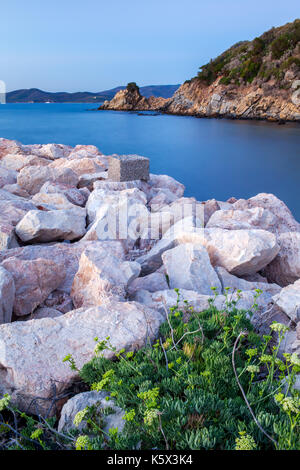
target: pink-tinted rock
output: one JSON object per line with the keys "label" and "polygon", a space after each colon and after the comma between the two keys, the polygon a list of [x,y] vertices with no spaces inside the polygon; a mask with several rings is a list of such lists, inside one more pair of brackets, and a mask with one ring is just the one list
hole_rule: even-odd
{"label": "pink-tinted rock", "polygon": [[63,267],[52,261],[40,258],[32,261],[25,261],[13,257],[3,261],[2,265],[6,270],[10,272],[13,277],[16,291],[13,310],[16,316],[21,316],[29,314],[48,297],[49,293],[56,289],[64,280],[66,274]]}
{"label": "pink-tinted rock", "polygon": [[207,200],[204,204],[204,225],[206,226],[211,217],[216,211],[220,210],[219,202],[214,199],[210,199],[212,200]]}
{"label": "pink-tinted rock", "polygon": [[0,164],[10,170],[19,171],[23,168],[27,166],[48,166],[52,161],[44,158],[41,158],[35,155],[27,154],[23,154],[8,154],[3,157]]}
{"label": "pink-tinted rock", "polygon": [[50,166],[52,168],[68,168],[72,170],[79,176],[86,174],[90,174],[99,172],[104,170],[104,166],[102,162],[96,158],[88,158],[76,159],[62,158],[54,161]]}
{"label": "pink-tinted rock", "polygon": [[0,161],[5,155],[10,154],[16,154],[22,151],[22,145],[18,142],[13,140],[3,139],[5,138],[0,138]]}
{"label": "pink-tinted rock", "polygon": [[72,204],[83,207],[86,203],[88,199],[90,193],[86,188],[82,189],[78,189],[70,186],[53,182],[45,182],[41,188],[39,193],[52,194],[63,194]]}
{"label": "pink-tinted rock", "polygon": [[121,260],[104,248],[99,249],[92,246],[84,251],[81,255],[78,272],[77,272],[72,286],[71,295],[75,308],[95,306],[100,305],[108,298],[114,296],[120,300],[124,299],[126,294],[126,288],[129,283],[139,275],[140,269],[140,265],[135,262],[123,261]]}
{"label": "pink-tinted rock", "polygon": [[47,245],[38,245],[28,246],[7,250],[0,251],[0,263],[11,257],[15,257],[21,260],[35,260],[39,258],[42,258],[53,261],[64,268],[66,272],[66,279],[59,284],[58,289],[63,292],[70,293],[74,277],[79,268],[79,260],[83,251],[90,246],[101,249],[101,247],[105,247],[107,250],[111,250],[120,259],[124,259],[124,251],[120,242],[116,241],[110,242],[79,242],[70,244],[64,243],[58,243]]}
{"label": "pink-tinted rock", "polygon": [[221,210],[215,211],[213,215],[210,218],[206,226],[208,228],[213,228],[213,227],[230,230],[251,229],[260,229],[275,232],[277,220],[276,216],[270,211],[261,207],[254,207],[254,208],[242,210],[235,209],[227,210]]}
{"label": "pink-tinted rock", "polygon": [[58,291],[60,290],[56,290],[52,292],[51,292],[47,298],[43,303],[42,306],[44,306],[48,308],[53,308],[60,312],[64,314],[74,309],[74,306],[71,298],[70,295],[64,292]]}
{"label": "pink-tinted rock", "polygon": [[[68,363],[62,360],[68,355],[72,355],[79,370],[94,356],[95,342],[94,338],[98,337],[102,341],[109,335],[111,344],[118,350],[135,350],[144,346],[146,341],[153,341],[164,318],[160,313],[135,302],[121,302],[111,301],[100,307],[76,310],[55,318],[46,318],[38,320],[16,322],[9,325],[0,325],[0,396],[6,393],[12,396],[12,401],[18,408],[27,412],[46,414],[51,405],[53,396],[57,396],[69,388],[74,381],[78,380],[78,372],[71,369]],[[106,350],[104,356],[111,359],[114,355],[114,351]],[[55,407],[52,407],[51,414],[55,414]]]}

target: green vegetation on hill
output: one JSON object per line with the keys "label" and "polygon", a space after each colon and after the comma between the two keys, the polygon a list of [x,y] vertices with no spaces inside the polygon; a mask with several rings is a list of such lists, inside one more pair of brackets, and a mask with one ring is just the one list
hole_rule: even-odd
{"label": "green vegetation on hill", "polygon": [[228,85],[232,83],[238,85],[245,83],[250,83],[256,78],[267,81],[272,78],[276,79],[278,82],[282,81],[287,70],[291,70],[296,74],[300,72],[300,20],[296,19],[293,23],[289,23],[279,28],[273,28],[251,41],[244,41],[236,44],[227,50],[215,59],[200,68],[197,78],[209,85],[221,76],[221,83]]}

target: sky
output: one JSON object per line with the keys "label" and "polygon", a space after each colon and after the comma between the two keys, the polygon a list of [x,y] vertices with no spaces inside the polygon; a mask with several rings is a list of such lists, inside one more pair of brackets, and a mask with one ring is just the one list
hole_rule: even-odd
{"label": "sky", "polygon": [[109,0],[12,0],[2,1],[0,12],[1,17],[0,36],[0,79],[6,82],[7,91],[23,88],[38,88],[49,91],[87,91],[98,92],[134,81],[141,86],[153,84],[178,84],[196,75],[199,67],[218,55],[233,44],[241,40],[252,39],[274,26],[279,26],[300,17],[299,0]]}

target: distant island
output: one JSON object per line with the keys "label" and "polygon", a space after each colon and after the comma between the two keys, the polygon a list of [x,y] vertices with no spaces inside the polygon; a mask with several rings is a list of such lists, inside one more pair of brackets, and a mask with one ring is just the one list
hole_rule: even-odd
{"label": "distant island", "polygon": [[187,81],[179,87],[171,98],[162,95],[149,97],[143,94],[142,88],[139,89],[135,83],[129,83],[127,89],[119,90],[111,101],[106,100],[99,110],[154,110],[168,114],[191,115],[202,117],[222,117],[244,119],[262,119],[274,121],[300,121],[300,19],[277,28],[273,28],[251,41],[243,41],[234,45],[219,56],[205,65],[201,66],[197,76]]}
{"label": "distant island", "polygon": [[[6,103],[25,103],[27,102],[42,103],[48,102],[53,103],[98,103],[101,101],[109,100],[113,98],[115,94],[121,90],[127,88],[124,86],[120,86],[115,88],[95,93],[89,92],[77,92],[73,93],[63,92],[49,92],[41,90],[37,88],[15,90],[7,93],[6,98]],[[142,96],[148,97],[153,96],[157,97],[170,98],[180,86],[179,84],[175,85],[152,85],[141,87]]]}

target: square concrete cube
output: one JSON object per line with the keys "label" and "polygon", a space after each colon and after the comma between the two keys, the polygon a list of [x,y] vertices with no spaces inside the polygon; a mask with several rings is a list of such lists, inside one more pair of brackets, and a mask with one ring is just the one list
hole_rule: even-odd
{"label": "square concrete cube", "polygon": [[116,181],[120,182],[138,180],[143,180],[147,181],[149,178],[149,159],[138,155],[114,155],[109,158],[108,175],[108,179],[112,181]]}

